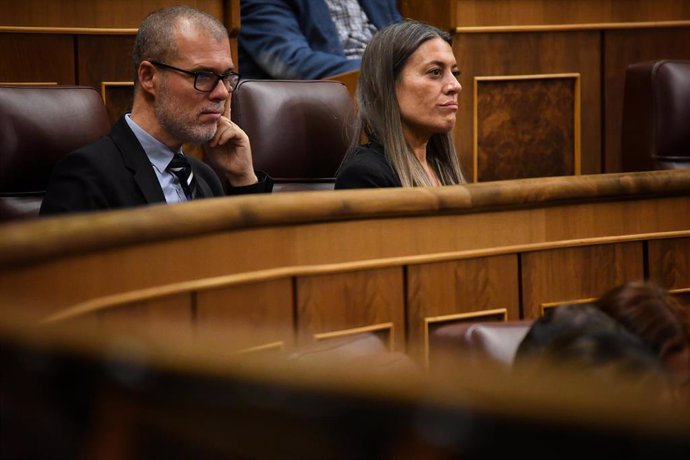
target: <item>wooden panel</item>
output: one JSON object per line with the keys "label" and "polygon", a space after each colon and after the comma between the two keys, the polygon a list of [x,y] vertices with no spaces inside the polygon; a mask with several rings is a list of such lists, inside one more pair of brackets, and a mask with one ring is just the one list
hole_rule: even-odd
{"label": "wooden panel", "polygon": [[[513,320],[520,318],[519,305],[517,255],[509,255],[408,266],[408,335],[410,344],[420,344],[425,334],[425,318],[462,313],[468,313],[500,309],[507,309],[507,318]],[[420,348],[410,348],[409,353],[419,360],[422,356]]]}
{"label": "wooden panel", "polygon": [[[134,71],[131,62],[131,54],[134,42],[134,35],[115,36],[107,35],[83,35],[77,37],[79,50],[78,61],[78,68],[79,84],[93,87],[99,89],[104,97],[111,124],[115,122],[121,115],[131,110],[133,95],[133,86],[123,86],[128,83],[133,83]],[[109,84],[104,86],[104,82]]]}
{"label": "wooden panel", "polygon": [[174,328],[177,332],[181,328],[191,333],[192,329],[192,298],[190,293],[185,293],[113,307],[98,313],[102,329],[112,329],[135,332],[144,332],[148,335],[163,335],[169,332],[170,328]]}
{"label": "wooden panel", "polygon": [[216,289],[202,290],[197,293],[196,310],[197,331],[201,333],[232,330],[244,331],[241,338],[235,334],[228,338],[228,346],[243,348],[277,344],[279,349],[290,349],[293,345],[293,294],[292,279],[288,278],[256,283],[239,285]]}
{"label": "wooden panel", "polygon": [[132,82],[134,73],[131,61],[131,54],[134,43],[134,35],[82,35],[77,38],[79,51],[78,62],[79,84],[100,88],[101,82],[106,81],[113,81]]}
{"label": "wooden panel", "polygon": [[643,278],[643,254],[641,242],[570,248],[542,251],[522,254],[522,277],[524,318],[529,319],[540,316],[544,304],[566,302],[598,297],[610,288],[627,281],[639,280]]}
{"label": "wooden panel", "polygon": [[325,333],[377,325],[391,322],[393,329],[393,349],[403,351],[405,342],[403,271],[402,266],[383,269],[369,270],[329,275],[301,277],[297,279],[297,326],[300,333],[299,341],[300,345],[316,340],[315,335]]}
{"label": "wooden panel", "polygon": [[[174,5],[179,3],[168,0],[142,0],[124,3],[111,0],[74,0],[57,2],[53,0],[26,0],[21,2],[11,1],[2,1],[3,20],[1,25],[16,26],[46,27],[115,28],[136,28],[149,12],[162,7]],[[207,11],[217,17],[223,20],[223,0],[188,0],[185,4]]]}
{"label": "wooden panel", "polygon": [[603,36],[604,40],[605,65],[604,72],[605,77],[604,86],[604,101],[605,117],[604,121],[605,145],[604,172],[615,172],[620,171],[623,152],[621,150],[621,138],[625,73],[627,66],[634,63],[658,59],[690,59],[690,27],[683,28],[606,31]]}
{"label": "wooden panel", "polygon": [[676,20],[683,19],[690,19],[690,3],[684,0],[490,0],[445,0],[430,2],[426,0],[404,0],[400,2],[403,15],[432,23],[438,26],[457,27],[523,25],[548,25],[598,23],[615,23]]}
{"label": "wooden panel", "polygon": [[[474,118],[473,108],[475,103],[471,88],[475,77],[496,77],[553,74],[579,74],[581,86],[581,111],[585,115],[581,121],[581,165],[583,174],[600,172],[601,137],[600,96],[600,41],[598,32],[574,32],[475,34],[459,34],[455,36],[453,45],[454,53],[462,73],[460,81],[464,89],[460,96],[460,105],[454,135],[456,145],[466,176],[474,169],[473,158],[473,136],[477,122]],[[511,152],[501,151],[497,155],[507,155]]]}
{"label": "wooden panel", "polygon": [[133,95],[134,87],[133,83],[123,82],[101,82],[101,94],[107,109],[109,119],[111,124],[114,124],[120,117],[126,113],[131,112],[133,101]]}
{"label": "wooden panel", "polygon": [[448,31],[454,30],[457,25],[455,21],[458,4],[457,0],[435,0],[431,2],[427,0],[398,0],[400,14],[404,17],[419,20],[435,26],[443,30]]}
{"label": "wooden panel", "polygon": [[515,76],[476,78],[474,86],[475,140],[473,152],[475,167],[473,176],[475,182],[524,178],[573,175],[580,173],[580,93],[579,74]]}
{"label": "wooden panel", "polygon": [[73,40],[72,36],[46,34],[42,35],[8,34],[0,33],[0,83],[5,82],[55,82],[61,85],[72,85],[76,83],[74,66]]}
{"label": "wooden panel", "polygon": [[650,279],[655,281],[667,289],[686,289],[690,288],[690,238],[679,238],[677,239],[669,239],[653,240],[648,242],[648,275]]}

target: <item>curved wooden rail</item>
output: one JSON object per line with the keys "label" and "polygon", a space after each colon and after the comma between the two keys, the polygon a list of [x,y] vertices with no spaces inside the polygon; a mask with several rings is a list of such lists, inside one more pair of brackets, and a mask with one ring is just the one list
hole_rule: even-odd
{"label": "curved wooden rail", "polygon": [[216,232],[260,227],[396,217],[417,217],[427,215],[478,213],[503,209],[534,208],[561,204],[594,201],[638,199],[655,197],[684,196],[690,195],[690,174],[682,171],[652,172],[530,179],[465,185],[432,189],[426,188],[310,192],[212,199],[172,206],[153,206],[146,208],[53,218],[27,223],[8,224],[0,227],[0,268],[96,250],[155,241],[163,241]]}
{"label": "curved wooden rail", "polygon": [[153,330],[170,321],[186,323],[193,332],[240,322],[257,332],[246,346],[254,348],[280,342],[286,347],[360,331],[374,325],[387,324],[386,338],[394,350],[406,350],[423,362],[428,351],[427,336],[442,323],[427,321],[431,318],[491,317],[490,311],[504,310],[506,319],[532,318],[558,303],[583,301],[625,281],[649,277],[682,294],[690,285],[690,175],[683,170],[522,180],[429,189],[401,189],[310,192],[212,199],[183,204],[60,217],[0,226],[0,312],[24,312],[31,322],[87,321],[91,329],[124,323],[133,328]]}

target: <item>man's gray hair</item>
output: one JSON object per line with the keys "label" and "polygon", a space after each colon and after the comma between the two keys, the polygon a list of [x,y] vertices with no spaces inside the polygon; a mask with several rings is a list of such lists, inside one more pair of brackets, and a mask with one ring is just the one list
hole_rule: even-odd
{"label": "man's gray hair", "polygon": [[132,62],[134,70],[134,82],[138,81],[138,69],[141,62],[147,60],[169,62],[177,57],[177,51],[175,33],[181,21],[185,20],[199,29],[203,30],[215,39],[219,41],[229,36],[226,28],[218,19],[206,12],[187,6],[176,6],[160,9],[152,12],[141,23],[136,36],[132,54]]}

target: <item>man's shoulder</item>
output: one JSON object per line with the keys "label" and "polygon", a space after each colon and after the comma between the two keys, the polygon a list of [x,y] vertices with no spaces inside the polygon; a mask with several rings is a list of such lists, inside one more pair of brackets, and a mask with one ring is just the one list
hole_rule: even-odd
{"label": "man's shoulder", "polygon": [[83,146],[75,150],[62,159],[59,164],[71,164],[88,165],[97,169],[110,168],[114,162],[122,162],[119,152],[113,140],[110,136],[104,136],[89,144]]}

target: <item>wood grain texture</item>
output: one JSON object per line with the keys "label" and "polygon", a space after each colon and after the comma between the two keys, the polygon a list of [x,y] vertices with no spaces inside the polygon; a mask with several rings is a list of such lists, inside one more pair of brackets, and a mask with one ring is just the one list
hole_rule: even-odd
{"label": "wood grain texture", "polygon": [[[544,232],[543,209],[558,204],[594,203],[591,209],[618,210],[620,216],[629,214],[634,206],[628,200],[679,196],[660,207],[650,201],[648,210],[644,200],[634,205],[648,214],[665,216],[660,222],[628,218],[609,224],[646,232],[661,228],[667,231],[687,229],[687,196],[690,189],[690,177],[684,171],[659,171],[638,173],[530,179],[427,189],[421,188],[374,190],[333,191],[233,197],[203,200],[171,206],[150,206],[144,209],[132,209],[0,225],[0,268],[5,269],[35,261],[51,262],[72,255],[85,256],[92,251],[117,248],[116,253],[104,252],[101,257],[125,255],[124,249],[131,245],[156,242],[150,246],[166,261],[172,256],[164,251],[168,244],[177,244],[188,238],[190,245],[206,238],[219,243],[213,248],[209,246],[198,257],[207,256],[208,261],[217,259],[212,251],[225,246],[229,240],[236,244],[248,244],[257,256],[306,261],[311,253],[295,251],[295,245],[307,244],[317,234],[328,234],[330,230],[341,226],[350,233],[367,227],[368,219],[379,219],[379,225],[388,225],[393,233],[401,223],[400,236],[411,239],[392,240],[385,232],[376,231],[375,238],[362,240],[357,234],[345,234],[353,246],[320,247],[317,255],[325,263],[335,260],[334,251],[350,256],[370,247],[375,255],[392,242],[406,244],[398,247],[409,253],[414,253],[417,237],[414,228],[402,224],[430,219],[434,225],[442,225],[451,239],[423,238],[440,251],[465,242],[476,245],[479,240],[497,241],[501,237],[514,242],[517,235],[538,239]],[[509,208],[539,210],[519,217],[525,220],[524,233],[514,233],[513,229],[494,226],[494,233],[463,235],[463,227],[457,227],[465,214],[486,213],[487,222],[498,225],[509,222],[511,216],[489,212]],[[552,231],[563,228],[572,230],[580,222],[572,222],[570,226],[559,223]],[[273,225],[284,230],[273,244]],[[250,241],[266,236],[267,244],[256,246]],[[604,219],[598,219],[598,232],[608,227]],[[622,201],[621,205],[607,208],[605,201]],[[228,267],[227,260],[217,266],[221,275]],[[248,258],[246,268],[251,269],[256,258]],[[311,224],[302,229],[281,226]],[[523,222],[512,224],[522,227]]]}
{"label": "wood grain texture", "polygon": [[192,334],[192,297],[188,292],[171,296],[123,305],[93,313],[100,319],[100,327],[102,331],[114,330],[144,333],[153,336],[166,334],[170,326],[187,325],[188,333]]}
{"label": "wood grain texture", "polygon": [[501,256],[408,266],[407,288],[409,353],[421,362],[423,349],[419,346],[424,338],[425,318],[460,313],[479,312],[485,310],[504,309],[508,310],[508,320],[520,319],[519,302],[517,254]]}
{"label": "wood grain texture", "polygon": [[[0,52],[5,56],[0,66],[0,81],[57,81],[64,85],[80,84],[99,88],[103,81],[132,81],[131,51],[137,28],[146,15],[157,9],[178,4],[169,0],[147,0],[136,2],[128,2],[125,8],[121,2],[110,0],[75,0],[59,2],[48,0],[28,0],[24,2],[3,1],[0,7],[2,14],[0,21]],[[229,32],[232,58],[237,64],[237,36],[239,32],[239,0],[196,0],[185,4],[208,12],[224,23]],[[45,75],[39,79],[33,76],[33,68],[39,66],[38,72]],[[61,49],[65,41],[70,44],[66,50]],[[36,63],[27,63],[31,59]]]}
{"label": "wood grain texture", "polygon": [[284,350],[294,347],[293,306],[293,297],[292,278],[287,278],[258,283],[247,284],[225,288],[203,290],[196,293],[196,310],[195,315],[196,331],[201,334],[222,334],[223,331],[233,330],[243,332],[228,338],[228,347],[239,348],[255,347],[274,342],[281,342]]}
{"label": "wood grain texture", "polygon": [[489,0],[454,0],[457,5],[454,20],[457,27],[476,26],[525,25],[548,25],[598,23],[652,22],[690,19],[690,5],[684,0]]}
{"label": "wood grain texture", "polygon": [[436,0],[432,2],[421,0],[400,0],[398,3],[400,12],[403,17],[418,20],[435,26],[445,31],[453,31],[457,25],[456,20],[456,13],[459,1],[455,0]]}
{"label": "wood grain texture", "polygon": [[309,277],[298,277],[297,282],[297,328],[300,333],[299,346],[315,341],[314,334],[364,327],[389,322],[393,323],[393,349],[400,351],[405,350],[405,337],[403,271],[402,266],[393,268]]}
{"label": "wood grain texture", "polygon": [[575,128],[579,121],[579,86],[577,77],[534,76],[516,80],[509,77],[475,81],[477,98],[476,105],[476,181],[488,181],[537,177],[574,175],[576,171],[576,161],[580,159],[576,151],[579,133]]}
{"label": "wood grain texture", "polygon": [[596,298],[612,287],[627,281],[643,280],[643,250],[641,242],[561,249],[522,254],[521,267],[524,318],[536,318],[540,316],[542,304],[555,302],[564,303],[590,298]]}
{"label": "wood grain texture", "polygon": [[[134,2],[127,2],[126,8],[121,1],[113,0],[74,0],[57,2],[50,0],[28,0],[20,2],[2,0],[2,6],[3,14],[1,24],[11,26],[107,28],[136,28],[149,12],[167,6],[178,4],[169,0],[142,0]],[[223,20],[223,2],[219,0],[189,0],[184,4],[204,10]],[[238,4],[239,0],[231,0]]]}
{"label": "wood grain texture", "polygon": [[680,238],[676,239],[661,239],[648,242],[648,260],[649,278],[667,289],[690,289],[690,238]]}
{"label": "wood grain texture", "polygon": [[131,111],[133,100],[133,95],[134,87],[129,85],[119,84],[121,82],[103,82],[101,87],[103,96],[108,114],[109,119],[112,125],[121,117],[125,114]]}
{"label": "wood grain texture", "polygon": [[[484,119],[475,120],[474,113],[475,102],[472,89],[475,78],[488,77],[514,77],[534,75],[573,73],[580,75],[581,93],[581,130],[582,174],[600,173],[601,139],[601,103],[599,91],[600,85],[600,37],[597,32],[581,31],[577,32],[456,34],[453,43],[454,54],[462,73],[460,80],[463,90],[459,98],[460,105],[453,134],[457,152],[467,176],[473,170],[474,130],[481,127]],[[510,155],[511,151],[501,151],[499,155]],[[509,102],[518,104],[513,97]],[[540,101],[530,102],[530,106]],[[519,137],[512,142],[520,142]]]}
{"label": "wood grain texture", "polygon": [[99,36],[77,36],[78,50],[78,84],[99,88],[102,81],[126,82],[133,82],[134,72],[131,62],[131,55],[134,44],[134,36],[99,35]]}
{"label": "wood grain texture", "polygon": [[72,85],[76,82],[75,74],[74,44],[72,36],[53,35],[49,34],[41,35],[9,34],[0,33],[0,75],[0,83],[5,82],[56,82],[61,85]]}

